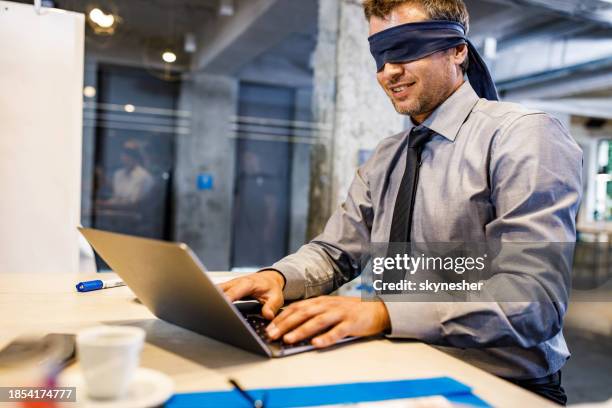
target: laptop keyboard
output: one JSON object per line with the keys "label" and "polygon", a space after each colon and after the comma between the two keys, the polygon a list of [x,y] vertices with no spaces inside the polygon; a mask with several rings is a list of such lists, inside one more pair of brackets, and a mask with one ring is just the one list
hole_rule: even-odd
{"label": "laptop keyboard", "polygon": [[296,343],[291,344],[283,342],[282,340],[270,340],[267,335],[265,330],[270,321],[266,319],[261,316],[255,315],[247,315],[246,319],[249,324],[255,331],[260,338],[266,343],[271,345],[275,345],[279,346],[282,350],[286,350],[298,347],[311,346],[311,338],[306,339]]}

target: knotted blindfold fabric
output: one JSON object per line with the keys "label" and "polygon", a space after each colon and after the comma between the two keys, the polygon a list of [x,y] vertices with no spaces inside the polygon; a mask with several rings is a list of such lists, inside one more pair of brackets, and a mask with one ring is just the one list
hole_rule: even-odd
{"label": "knotted blindfold fabric", "polygon": [[462,44],[467,44],[468,50],[469,65],[467,75],[474,90],[481,97],[490,100],[498,100],[497,90],[486,65],[476,49],[466,35],[463,25],[457,22],[439,20],[404,24],[393,27],[375,34],[369,37],[370,50],[376,62],[377,71],[381,71],[386,63],[405,63],[426,57],[436,52],[453,48]]}

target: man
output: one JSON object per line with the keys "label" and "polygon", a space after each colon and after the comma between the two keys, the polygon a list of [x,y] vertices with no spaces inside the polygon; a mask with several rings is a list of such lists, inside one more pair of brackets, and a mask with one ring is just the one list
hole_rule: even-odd
{"label": "man", "polygon": [[[544,113],[529,111],[517,105],[499,102],[486,68],[465,36],[468,26],[468,13],[462,0],[365,0],[364,7],[370,28],[370,47],[378,65],[377,80],[399,113],[409,115],[413,124],[410,130],[383,140],[370,159],[357,172],[346,199],[329,220],[322,235],[266,270],[222,284],[222,289],[232,301],[251,295],[263,304],[262,314],[272,321],[266,330],[270,337],[291,343],[314,336],[311,343],[317,347],[328,347],[344,337],[386,334],[394,338],[416,339],[441,347],[462,359],[562,404],[566,399],[560,383],[560,370],[569,355],[561,330],[567,299],[566,281],[554,282],[559,293],[548,302],[430,303],[373,301],[363,302],[358,298],[323,296],[360,274],[359,262],[370,242],[484,242],[490,240],[532,242],[575,242],[575,215],[580,201],[582,152],[559,122]],[[276,315],[285,300],[306,299],[292,304]],[[527,288],[537,290],[537,281],[524,278]],[[414,145],[423,133],[421,146]]]}
{"label": "man", "polygon": [[111,208],[129,209],[139,205],[142,201],[152,189],[154,185],[154,181],[152,176],[144,166],[142,155],[137,144],[132,141],[128,141],[123,146],[120,157],[122,167],[114,172],[112,183],[112,196],[107,200],[99,202],[100,205]]}

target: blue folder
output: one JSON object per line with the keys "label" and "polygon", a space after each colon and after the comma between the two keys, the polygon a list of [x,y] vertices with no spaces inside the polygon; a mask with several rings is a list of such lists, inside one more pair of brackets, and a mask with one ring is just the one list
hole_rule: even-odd
{"label": "blue folder", "polygon": [[[438,377],[436,378],[375,382],[352,383],[301,387],[261,389],[246,390],[252,398],[264,401],[266,408],[293,407],[304,407],[337,404],[344,404],[424,397],[440,395],[454,403],[463,404],[478,407],[490,407],[487,403],[472,394],[471,388],[449,377]],[[251,404],[236,390],[220,391],[178,394],[172,397],[165,405],[169,408],[198,407],[222,407],[253,408]]]}

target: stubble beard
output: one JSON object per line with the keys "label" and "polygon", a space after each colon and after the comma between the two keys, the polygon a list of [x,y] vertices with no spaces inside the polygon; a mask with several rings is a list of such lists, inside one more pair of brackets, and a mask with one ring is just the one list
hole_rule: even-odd
{"label": "stubble beard", "polygon": [[433,88],[431,92],[419,95],[415,100],[404,106],[401,106],[401,102],[396,101],[390,96],[391,101],[395,109],[399,114],[414,117],[431,112],[445,100],[444,91],[437,87]]}
{"label": "stubble beard", "polygon": [[419,101],[415,101],[415,103],[411,104],[413,106],[401,106],[401,103],[396,102],[392,97],[391,101],[394,107],[397,112],[398,113],[402,115],[413,116],[420,114],[422,110]]}
{"label": "stubble beard", "polygon": [[395,109],[399,114],[413,117],[421,114],[425,112],[428,108],[429,102],[429,98],[422,96],[421,97],[408,104],[409,105],[402,106],[402,103],[395,101],[391,96],[390,98],[393,105]]}

